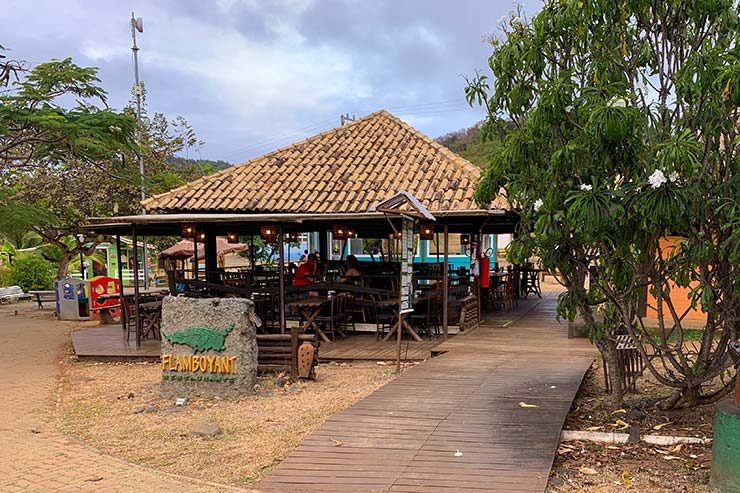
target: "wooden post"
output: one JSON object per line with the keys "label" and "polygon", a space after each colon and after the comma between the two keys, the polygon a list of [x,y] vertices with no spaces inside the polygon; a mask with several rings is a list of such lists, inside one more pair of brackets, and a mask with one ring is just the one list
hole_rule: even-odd
{"label": "wooden post", "polygon": [[122,329],[126,332],[126,323],[124,306],[123,305],[125,301],[123,296],[124,294],[123,271],[122,260],[121,243],[120,234],[116,236],[117,262],[117,271],[119,283],[119,288],[120,314],[121,312],[120,318]]}
{"label": "wooden post", "polygon": [[[279,290],[279,313],[280,333],[285,334],[286,327],[285,312],[285,300],[284,251],[284,239],[283,226],[279,224],[278,229],[278,238],[277,236],[279,254],[278,255],[278,268]],[[298,339],[298,331],[296,327],[292,327],[290,332],[291,336],[291,376],[295,379],[298,375],[298,367],[297,356],[299,340]]]}
{"label": "wooden post", "polygon": [[137,237],[136,225],[132,223],[132,239],[133,247],[132,251],[133,257],[133,275],[134,297],[134,312],[136,331],[136,349],[140,348],[141,342],[141,318],[139,315],[139,303],[138,260]]}
{"label": "wooden post", "polygon": [[217,240],[214,232],[210,227],[205,227],[206,238],[204,239],[205,255],[206,281],[212,283],[220,283],[221,279],[218,275],[217,250]]}
{"label": "wooden post", "polygon": [[198,280],[199,273],[198,272],[198,244],[197,239],[194,235],[192,239],[194,245],[193,264],[192,268],[193,272],[193,279]]}
{"label": "wooden post", "polygon": [[443,337],[446,341],[448,337],[449,296],[449,275],[448,271],[449,263],[448,253],[449,237],[449,228],[448,224],[444,224],[444,248],[443,277],[443,291],[442,295],[443,299]]}
{"label": "wooden post", "polygon": [[398,327],[396,333],[397,334],[396,341],[396,374],[400,374],[401,370],[401,347],[403,324],[403,319],[404,315],[399,304]]}

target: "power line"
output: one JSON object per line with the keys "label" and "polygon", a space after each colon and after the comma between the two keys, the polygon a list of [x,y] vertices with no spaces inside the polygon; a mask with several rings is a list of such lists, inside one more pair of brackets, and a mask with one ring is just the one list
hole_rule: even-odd
{"label": "power line", "polygon": [[[251,153],[260,149],[272,150],[313,135],[316,131],[330,126],[335,121],[333,117],[298,128],[290,132],[252,143],[247,146],[239,148],[233,148],[222,155],[227,158],[241,154]],[[463,101],[459,99],[446,100],[405,105],[387,106],[383,108],[399,115],[412,116],[432,116],[454,112],[470,110],[469,106]],[[362,116],[378,110],[375,108],[362,110],[353,112],[352,117],[349,118],[350,112],[340,116],[340,124],[354,120],[355,113]]]}

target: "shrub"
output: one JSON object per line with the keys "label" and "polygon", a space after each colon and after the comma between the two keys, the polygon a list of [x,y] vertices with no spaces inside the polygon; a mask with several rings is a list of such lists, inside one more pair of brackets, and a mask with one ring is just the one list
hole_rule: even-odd
{"label": "shrub", "polygon": [[47,261],[40,256],[35,254],[26,254],[18,257],[14,261],[10,268],[9,283],[12,285],[19,285],[24,291],[35,290],[47,290],[52,288],[54,279],[54,273],[53,266]]}

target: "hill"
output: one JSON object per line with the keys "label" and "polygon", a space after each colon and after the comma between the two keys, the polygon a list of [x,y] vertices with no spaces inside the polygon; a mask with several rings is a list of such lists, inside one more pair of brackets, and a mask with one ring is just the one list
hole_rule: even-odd
{"label": "hill", "polygon": [[490,157],[494,149],[498,146],[500,141],[496,135],[492,139],[483,141],[481,137],[481,123],[474,126],[446,134],[436,139],[441,144],[462,157],[468,160],[479,167],[484,168],[488,165]]}

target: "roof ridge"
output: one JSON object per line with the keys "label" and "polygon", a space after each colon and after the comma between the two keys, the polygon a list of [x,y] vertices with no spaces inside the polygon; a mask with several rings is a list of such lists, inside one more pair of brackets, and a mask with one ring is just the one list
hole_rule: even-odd
{"label": "roof ridge", "polygon": [[479,175],[481,171],[481,169],[463,157],[455,153],[445,146],[441,144],[434,139],[426,135],[403,120],[384,109],[377,112],[378,113],[382,113],[386,116],[394,120],[401,125],[408,131],[432,145],[437,150],[450,159],[452,163],[467,172],[472,172]]}

